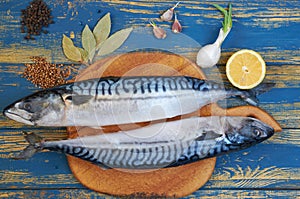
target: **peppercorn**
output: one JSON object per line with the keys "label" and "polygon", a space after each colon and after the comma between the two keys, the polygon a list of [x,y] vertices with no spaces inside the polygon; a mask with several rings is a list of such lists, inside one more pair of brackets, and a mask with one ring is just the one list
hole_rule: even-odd
{"label": "peppercorn", "polygon": [[65,64],[54,64],[47,61],[46,58],[42,57],[30,57],[30,59],[34,62],[25,64],[26,67],[23,73],[23,77],[30,81],[35,85],[42,88],[49,88],[66,83],[67,79],[70,78],[71,74],[71,68],[75,65],[67,66],[63,65]]}
{"label": "peppercorn", "polygon": [[21,10],[21,31],[22,33],[26,32],[27,34],[24,38],[28,40],[29,39],[33,39],[31,35],[40,35],[41,32],[45,33],[45,32],[49,33],[47,32],[49,31],[43,30],[43,27],[48,27],[48,25],[54,23],[53,18],[51,15],[51,11],[48,7],[43,1],[44,0],[34,0],[32,1],[31,1],[29,6],[26,7],[26,9]]}

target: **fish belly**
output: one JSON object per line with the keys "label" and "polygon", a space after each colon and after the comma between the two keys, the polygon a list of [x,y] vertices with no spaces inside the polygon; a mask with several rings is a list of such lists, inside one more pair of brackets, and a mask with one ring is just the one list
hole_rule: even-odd
{"label": "fish belly", "polygon": [[[138,123],[139,122],[151,121],[170,118],[181,115],[193,112],[199,109],[201,100],[198,99],[194,91],[187,91],[180,95],[173,94],[162,96],[141,97],[136,97],[114,100],[92,100],[88,104],[70,107],[67,114],[68,122],[76,126],[102,126],[116,124]],[[207,102],[202,101],[202,103],[207,104]]]}

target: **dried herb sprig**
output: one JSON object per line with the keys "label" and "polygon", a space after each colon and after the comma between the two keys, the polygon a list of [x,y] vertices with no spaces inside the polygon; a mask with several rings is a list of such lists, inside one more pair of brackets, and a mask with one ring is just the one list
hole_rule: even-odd
{"label": "dried herb sprig", "polygon": [[132,31],[132,28],[123,29],[114,33],[110,37],[111,25],[110,12],[100,19],[92,31],[87,24],[82,32],[82,48],[76,47],[71,39],[65,35],[63,35],[62,44],[63,51],[66,57],[70,60],[83,63],[83,64],[88,65],[92,63],[95,56],[103,56],[109,54],[113,52],[121,46],[126,40]]}
{"label": "dried herb sprig", "polygon": [[49,88],[66,83],[67,79],[69,79],[71,75],[73,67],[74,66],[66,66],[63,64],[54,64],[47,61],[46,58],[42,57],[30,57],[30,59],[34,62],[25,64],[26,67],[23,73],[23,77],[30,81],[35,85],[42,88]]}
{"label": "dried herb sprig", "polygon": [[29,6],[27,6],[27,8],[23,10],[21,10],[21,32],[24,33],[26,32],[27,34],[24,38],[28,40],[29,39],[35,39],[31,36],[34,35],[40,35],[42,32],[46,34],[49,31],[43,30],[43,27],[48,27],[50,23],[51,24],[54,23],[52,19],[53,18],[51,15],[51,11],[47,5],[42,1],[44,0],[34,0],[32,1],[31,1]]}

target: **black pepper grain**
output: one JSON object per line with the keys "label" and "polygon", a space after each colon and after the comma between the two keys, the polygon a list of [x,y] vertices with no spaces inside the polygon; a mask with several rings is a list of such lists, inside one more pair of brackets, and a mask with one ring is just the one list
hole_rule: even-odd
{"label": "black pepper grain", "polygon": [[26,32],[28,34],[24,37],[26,40],[33,39],[32,35],[40,35],[40,33],[44,33],[46,31],[48,34],[48,31],[44,30],[43,31],[43,27],[48,27],[50,23],[51,24],[54,23],[53,18],[51,15],[51,11],[47,5],[45,4],[43,0],[35,0],[31,1],[29,6],[26,7],[26,9],[21,10],[21,32],[24,33]]}

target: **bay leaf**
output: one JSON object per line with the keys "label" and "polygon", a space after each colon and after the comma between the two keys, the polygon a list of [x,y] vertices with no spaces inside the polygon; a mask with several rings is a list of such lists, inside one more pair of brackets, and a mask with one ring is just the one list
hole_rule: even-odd
{"label": "bay leaf", "polygon": [[77,47],[81,54],[82,59],[84,62],[88,62],[89,57],[88,56],[88,52],[82,48]]}
{"label": "bay leaf", "polygon": [[95,38],[93,34],[88,25],[87,24],[82,32],[82,45],[85,51],[86,50],[88,53],[88,59],[91,60],[92,60],[95,54],[96,42]]}
{"label": "bay leaf", "polygon": [[70,38],[63,34],[62,45],[63,51],[66,57],[71,60],[74,61],[78,62],[82,61],[81,53],[80,52],[77,47],[76,48],[73,42]]}
{"label": "bay leaf", "polygon": [[107,13],[105,16],[100,19],[93,30],[93,33],[96,39],[97,46],[101,43],[107,39],[110,33],[111,27],[111,22],[110,13]]}
{"label": "bay leaf", "polygon": [[82,32],[82,47],[88,52],[88,56],[89,60],[92,60],[94,57],[96,49],[96,40],[93,33],[92,32],[88,25],[85,25],[85,26]]}
{"label": "bay leaf", "polygon": [[130,34],[132,32],[133,28],[126,28],[128,29],[123,29],[119,31],[118,31],[112,35],[106,40],[102,43],[98,52],[97,55],[100,56],[106,55],[113,52],[121,46],[126,40]]}

